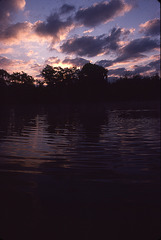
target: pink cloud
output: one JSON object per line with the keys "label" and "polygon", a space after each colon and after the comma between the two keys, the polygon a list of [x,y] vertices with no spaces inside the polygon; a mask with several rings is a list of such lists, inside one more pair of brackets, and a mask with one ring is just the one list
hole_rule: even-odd
{"label": "pink cloud", "polygon": [[59,15],[56,13],[54,13],[47,17],[46,21],[37,21],[34,25],[34,30],[37,35],[38,36],[42,38],[48,38],[52,39],[53,44],[54,43],[58,41],[63,40],[67,35],[74,27],[75,25],[72,20],[73,19],[68,18],[68,19],[64,21],[60,19]]}
{"label": "pink cloud", "polygon": [[139,25],[141,29],[140,30],[141,33],[143,33],[148,36],[150,35],[151,36],[160,35],[160,20],[156,18],[157,19],[153,19],[148,21],[144,23]]}
{"label": "pink cloud", "polygon": [[1,66],[0,68],[6,70],[8,73],[19,72],[23,71],[29,74],[34,76],[34,75],[38,73],[33,70],[35,69],[32,69],[32,67],[35,63],[35,60],[32,60],[26,61],[18,59],[13,59],[15,60],[6,57],[0,56],[0,66]]}
{"label": "pink cloud", "polygon": [[11,48],[0,48],[0,54],[6,54],[14,52],[13,51],[13,49]]}
{"label": "pink cloud", "polygon": [[5,43],[6,44],[12,45],[18,43],[19,43],[19,41],[24,39],[25,40],[32,32],[32,24],[28,22],[22,22],[24,23],[20,23],[12,24],[7,27],[3,30],[0,30],[0,41]]}
{"label": "pink cloud", "polygon": [[59,64],[61,61],[58,57],[52,57],[48,58],[45,62],[46,66],[47,64],[50,65]]}
{"label": "pink cloud", "polygon": [[32,23],[26,21],[26,22],[19,23],[13,24],[8,25],[4,30],[0,29],[0,42],[6,45],[16,45],[20,43],[21,42],[36,42],[40,44],[43,42],[51,42],[52,40],[52,38],[44,38],[40,36],[36,33],[34,32],[35,24],[37,23],[32,24]]}

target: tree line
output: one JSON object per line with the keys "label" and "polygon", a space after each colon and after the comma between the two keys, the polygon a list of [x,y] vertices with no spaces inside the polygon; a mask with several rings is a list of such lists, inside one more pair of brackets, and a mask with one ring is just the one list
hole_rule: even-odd
{"label": "tree line", "polygon": [[41,74],[43,80],[36,80],[31,76],[24,72],[15,72],[11,74],[0,68],[0,104],[7,103],[48,103],[61,102],[99,101],[122,100],[153,100],[160,98],[160,77],[157,75],[151,77],[138,75],[121,77],[116,81],[112,83],[108,83],[108,70],[96,64],[86,63],[81,70],[76,67],[68,68],[54,67],[47,65],[42,69]]}

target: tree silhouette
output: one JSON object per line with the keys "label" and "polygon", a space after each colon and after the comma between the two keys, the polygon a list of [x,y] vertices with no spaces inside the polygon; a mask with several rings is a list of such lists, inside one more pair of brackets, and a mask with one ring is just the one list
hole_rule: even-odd
{"label": "tree silhouette", "polygon": [[94,64],[88,63],[84,65],[80,73],[80,76],[81,80],[86,81],[93,84],[100,84],[106,81],[107,80],[107,76],[108,70],[107,71],[104,67]]}
{"label": "tree silhouette", "polygon": [[8,72],[2,69],[0,69],[0,86],[3,87],[1,86],[6,86],[9,81],[10,75]]}
{"label": "tree silhouette", "polygon": [[79,74],[80,70],[75,67],[71,67],[73,68],[64,68],[63,80],[65,84],[66,85],[68,86],[76,83],[76,80],[77,82],[79,78]]}
{"label": "tree silhouette", "polygon": [[45,80],[45,82],[49,87],[50,85],[50,87],[55,85],[60,82],[63,81],[63,75],[64,71],[63,68],[59,67],[53,67],[49,65],[46,65],[44,69],[41,72],[41,74]]}
{"label": "tree silhouette", "polygon": [[48,65],[46,65],[46,66],[41,72],[42,77],[45,79],[45,83],[48,85],[53,85],[55,81],[54,74],[55,72],[52,66]]}
{"label": "tree silhouette", "polygon": [[45,80],[39,82],[25,72],[17,72],[10,75],[6,70],[0,69],[0,103],[30,103],[34,102],[39,103],[72,102],[97,101],[111,101],[116,100],[120,101],[125,100],[156,100],[160,99],[160,76],[157,74],[153,76],[130,75],[118,78],[116,82],[110,83],[107,82],[107,76],[108,70],[95,64],[88,63],[83,66],[82,71],[75,67],[71,68],[53,67],[48,65],[43,69],[41,73]]}
{"label": "tree silhouette", "polygon": [[26,73],[24,72],[19,73],[21,72],[19,72],[17,72],[10,75],[10,83],[11,85],[16,84],[22,84],[28,86],[30,86],[34,84],[34,78]]}
{"label": "tree silhouette", "polygon": [[75,67],[71,68],[63,68],[59,66],[57,67],[53,67],[49,65],[46,65],[44,69],[41,72],[42,75],[45,80],[45,82],[48,86],[69,85],[75,81],[78,77],[79,70]]}
{"label": "tree silhouette", "polygon": [[86,64],[85,64],[80,72],[79,76],[80,78],[80,88],[81,92],[80,97],[83,96],[84,99],[87,100],[92,100],[96,101],[99,100],[103,100],[104,96],[105,96],[105,92],[107,88],[107,76],[108,70],[100,66],[95,64],[88,63]]}

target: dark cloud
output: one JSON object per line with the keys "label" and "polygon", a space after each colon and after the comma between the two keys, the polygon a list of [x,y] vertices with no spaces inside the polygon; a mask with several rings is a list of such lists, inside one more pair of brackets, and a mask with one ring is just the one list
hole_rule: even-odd
{"label": "dark cloud", "polygon": [[140,25],[141,29],[140,28],[140,32],[145,34],[147,36],[153,36],[160,35],[160,20],[158,19],[152,19],[154,20],[150,20],[145,23]]}
{"label": "dark cloud", "polygon": [[153,61],[147,64],[148,65],[140,66],[136,65],[135,64],[133,73],[134,75],[137,74],[144,74],[148,71],[152,71],[156,73],[159,73],[160,69],[160,60],[155,60],[157,61]]}
{"label": "dark cloud", "polygon": [[130,53],[128,54],[132,55],[136,53],[140,53],[149,51],[154,49],[155,48],[159,47],[159,43],[155,40],[153,40],[147,37],[148,38],[144,38],[136,39],[132,41],[127,45],[123,48],[123,52],[124,54],[126,53]]}
{"label": "dark cloud", "polygon": [[[113,81],[113,76],[117,77],[116,78],[121,76],[130,75],[145,74],[143,75],[149,74],[149,70],[151,73],[151,75],[153,75],[157,73],[159,74],[160,70],[160,60],[156,60],[144,65],[137,65],[133,66],[133,70],[130,71],[123,67],[121,68],[114,69],[110,69],[108,73],[109,78],[110,80],[110,76]],[[104,67],[108,67],[112,66],[115,61],[109,60],[100,60],[95,63]]]}
{"label": "dark cloud", "polygon": [[160,60],[155,60],[157,61],[153,61],[148,64],[151,68],[156,70],[158,73],[160,70]]}
{"label": "dark cloud", "polygon": [[112,77],[115,76],[115,77],[118,76],[116,77],[128,76],[133,75],[133,71],[130,71],[123,67],[124,68],[111,69],[109,70],[108,75]]}
{"label": "dark cloud", "polygon": [[89,27],[93,27],[106,22],[111,21],[116,17],[122,15],[126,12],[130,10],[132,7],[132,6],[125,4],[123,0],[112,0],[109,2],[101,2],[93,5],[87,8],[78,10],[75,16],[75,19],[79,22],[85,26]]}
{"label": "dark cloud", "polygon": [[55,14],[52,14],[47,18],[45,22],[38,21],[35,25],[35,31],[39,36],[46,37],[48,36],[53,37],[53,40],[60,40],[61,35],[63,35],[68,32],[68,28],[69,28],[73,25],[71,17],[70,19],[69,17],[66,21],[62,21],[57,13],[53,13]]}
{"label": "dark cloud", "polygon": [[60,48],[63,53],[79,55],[80,56],[85,56],[92,57],[97,55],[103,52],[104,52],[105,40],[104,38],[100,37],[101,36],[94,38],[96,37],[90,36],[82,36],[84,37],[70,39],[65,42]]}
{"label": "dark cloud", "polygon": [[75,6],[67,4],[66,4],[62,5],[62,7],[60,9],[60,14],[66,14],[74,10],[75,10]]}
{"label": "dark cloud", "polygon": [[113,76],[119,76],[117,77],[128,75],[130,76],[135,75],[141,74],[145,75],[149,75],[149,73],[150,71],[152,76],[153,75],[157,73],[159,73],[160,69],[160,60],[155,60],[157,61],[153,61],[145,65],[135,65],[133,66],[133,70],[130,71],[123,67],[124,68],[111,69],[109,70],[108,75],[112,77]]}
{"label": "dark cloud", "polygon": [[109,73],[109,77],[111,75],[115,75],[122,76],[127,74],[128,73],[130,72],[128,71],[124,68],[116,68],[118,69],[113,69],[109,70],[108,75]]}
{"label": "dark cloud", "polygon": [[121,37],[123,37],[127,36],[130,32],[129,30],[125,30],[120,28],[113,28],[108,36],[104,34],[96,37],[92,36],[84,36],[79,38],[75,38],[67,40],[60,48],[62,52],[69,54],[73,54],[81,56],[85,56],[92,57],[96,56],[100,54],[106,54],[110,51],[116,51],[119,47],[119,42]]}
{"label": "dark cloud", "polygon": [[[159,75],[160,69],[160,60],[155,60],[157,61],[153,61],[145,65],[135,65],[133,66],[133,70],[130,71],[123,67],[122,68],[110,69],[108,72],[109,79],[114,80],[113,77],[117,79],[118,77],[125,76],[132,76],[140,74],[147,75],[153,75],[158,73]],[[103,60],[101,61],[105,61],[107,60]]]}
{"label": "dark cloud", "polygon": [[114,51],[118,49],[119,47],[119,43],[120,39],[124,39],[126,37],[130,34],[130,30],[126,30],[122,28],[118,28],[114,27],[111,31],[111,32],[107,38],[108,39],[106,39],[108,43],[107,45],[110,50],[114,50]]}
{"label": "dark cloud", "polygon": [[30,30],[31,26],[31,24],[27,22],[23,22],[25,23],[18,23],[9,25],[9,26],[2,30],[1,28],[0,31],[0,41],[11,41],[11,43],[14,39],[17,40],[20,38],[24,37],[24,34],[28,32]]}
{"label": "dark cloud", "polygon": [[148,52],[155,49],[155,48],[159,48],[159,42],[156,40],[151,39],[148,37],[144,38],[142,38],[133,40],[124,47],[121,49],[120,53],[121,53],[119,57],[114,60],[114,62],[119,62],[126,61],[131,59],[135,59],[145,57],[145,55],[143,55],[143,53]]}
{"label": "dark cloud", "polygon": [[0,3],[0,23],[1,27],[9,23],[12,17],[18,10],[22,10],[25,6],[26,3],[25,0],[1,0]]}
{"label": "dark cloud", "polygon": [[81,67],[87,63],[91,62],[90,61],[83,58],[76,58],[72,59],[68,58],[65,58],[64,62],[63,60],[63,63],[68,64],[72,64],[74,66]]}
{"label": "dark cloud", "polygon": [[144,66],[140,66],[136,65],[134,66],[133,75],[135,75],[139,74],[144,73],[150,70],[150,67],[148,65]]}

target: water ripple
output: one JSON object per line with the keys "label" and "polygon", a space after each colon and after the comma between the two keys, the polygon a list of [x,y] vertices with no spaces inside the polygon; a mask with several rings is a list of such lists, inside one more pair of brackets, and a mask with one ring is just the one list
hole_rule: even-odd
{"label": "water ripple", "polygon": [[113,176],[126,173],[129,177],[133,174],[138,176],[147,175],[148,177],[158,175],[158,169],[160,157],[160,123],[159,114],[157,109],[112,109],[108,106],[98,107],[84,110],[82,107],[66,111],[47,108],[40,113],[35,109],[32,114],[31,118],[26,114],[20,115],[15,111],[14,116],[12,108],[12,119],[10,116],[11,113],[9,109],[7,117],[2,115],[6,120],[4,125],[0,125],[0,165],[1,171],[31,173],[45,173],[58,172],[71,169],[78,173],[83,174],[91,175],[95,173],[100,178],[105,177],[104,170],[107,173],[106,178],[112,175],[107,172],[113,170]]}

